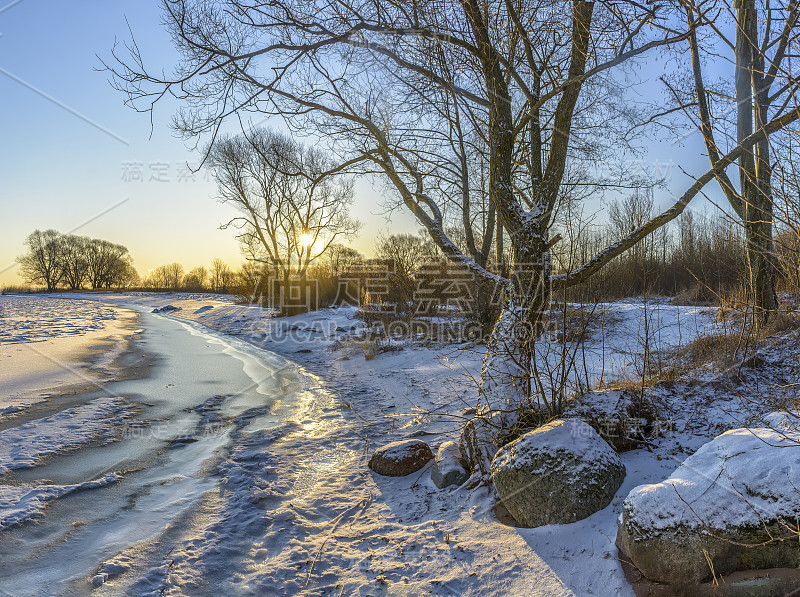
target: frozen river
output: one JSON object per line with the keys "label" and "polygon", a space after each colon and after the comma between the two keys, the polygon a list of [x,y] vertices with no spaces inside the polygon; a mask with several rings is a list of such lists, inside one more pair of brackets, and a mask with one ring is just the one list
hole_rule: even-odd
{"label": "frozen river", "polygon": [[[252,468],[253,455],[261,453],[268,474],[268,446],[295,434],[321,436],[341,423],[312,415],[329,398],[311,377],[283,358],[190,323],[151,313],[152,309],[128,305],[139,312],[143,332],[132,342],[135,351],[150,360],[150,376],[105,384],[78,396],[53,397],[34,406],[35,411],[0,421],[0,481],[0,593],[17,596],[85,593],[93,586],[116,593],[125,586],[139,595],[164,583],[159,570],[172,547],[211,532],[216,542],[225,541],[225,549],[210,558],[219,569],[215,572],[202,571],[203,585],[228,586],[262,528],[255,520],[253,525],[226,524],[226,520],[246,521],[253,500],[241,499],[267,489],[266,475]],[[295,497],[306,487],[312,487],[319,467],[311,463],[293,472],[294,481],[273,494]],[[324,464],[344,465],[352,455],[345,450]]]}

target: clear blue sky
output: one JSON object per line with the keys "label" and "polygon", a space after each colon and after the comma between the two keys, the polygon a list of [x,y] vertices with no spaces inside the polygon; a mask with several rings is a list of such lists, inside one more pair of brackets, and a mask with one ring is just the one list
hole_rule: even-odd
{"label": "clear blue sky", "polygon": [[[217,229],[235,213],[214,200],[215,189],[203,170],[192,179],[185,165],[199,159],[182,141],[173,137],[168,125],[174,106],[164,105],[156,111],[152,139],[148,115],[136,113],[123,105],[123,95],[110,87],[97,55],[107,59],[115,40],[128,40],[127,18],[146,59],[157,65],[171,65],[174,54],[161,24],[158,3],[126,0],[65,2],[53,0],[0,0],[0,96],[2,100],[2,145],[0,149],[0,272],[0,284],[20,282],[13,259],[24,251],[22,241],[34,228],[53,228],[117,241],[130,249],[140,274],[169,261],[179,261],[188,269],[220,257],[236,266],[242,261],[232,232]],[[371,251],[376,233],[387,226],[370,184],[358,186],[356,214],[366,225],[355,245],[360,251]],[[409,216],[394,219],[401,231],[417,229]]]}
{"label": "clear blue sky", "polygon": [[[213,200],[215,189],[203,170],[192,178],[185,166],[199,157],[174,136],[167,126],[174,107],[166,104],[157,109],[152,137],[148,115],[136,113],[123,105],[123,95],[112,89],[96,55],[108,58],[115,40],[129,39],[126,17],[148,64],[169,66],[174,63],[174,53],[160,21],[158,3],[127,0],[66,2],[53,0],[0,0],[0,95],[3,99],[0,169],[0,199],[3,211],[0,227],[0,284],[20,282],[13,259],[23,252],[23,240],[34,228],[53,228],[108,239],[128,246],[142,275],[165,262],[178,261],[188,269],[220,257],[236,266],[241,260],[232,232],[217,229],[234,214],[232,209]],[[368,183],[358,184],[354,213],[366,224],[354,247],[369,254],[378,231],[413,231],[419,228],[408,213],[396,213],[391,228],[381,214],[378,195]],[[691,141],[684,148],[669,144],[654,144],[647,163],[683,162],[691,154],[695,175],[707,169],[699,143]],[[679,192],[691,183],[674,167],[674,192]]]}

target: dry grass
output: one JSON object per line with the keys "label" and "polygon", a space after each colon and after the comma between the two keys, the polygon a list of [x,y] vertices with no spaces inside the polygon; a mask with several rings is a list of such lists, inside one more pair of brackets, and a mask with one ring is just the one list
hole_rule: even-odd
{"label": "dry grass", "polygon": [[721,335],[701,336],[696,339],[678,351],[677,356],[684,360],[684,365],[690,368],[701,367],[711,363],[728,367],[735,363],[738,355],[743,348],[744,342],[743,338],[737,334],[723,334]]}
{"label": "dry grass", "polygon": [[767,337],[793,331],[800,329],[800,317],[796,311],[791,312],[781,311],[771,317],[765,326],[761,329],[761,335]]}
{"label": "dry grass", "polygon": [[552,333],[559,342],[564,342],[568,344],[584,342],[596,334],[620,321],[620,317],[605,307],[600,307],[593,305],[588,305],[581,307],[569,307],[565,310],[562,304],[556,306],[550,311],[547,326],[547,330]]}
{"label": "dry grass", "polygon": [[39,288],[35,288],[28,285],[7,285],[0,288],[0,294],[17,293],[28,293],[43,292],[43,289]]}
{"label": "dry grass", "polygon": [[679,306],[687,306],[710,305],[718,302],[719,297],[712,292],[708,287],[696,284],[682,290],[672,297],[671,304]]}
{"label": "dry grass", "polygon": [[618,377],[598,385],[597,389],[630,391],[641,394],[643,390],[646,390],[656,385],[663,384],[670,384],[675,382],[679,375],[679,371],[677,367],[671,365],[669,366],[662,366],[649,371],[645,376],[637,375],[633,372],[626,372]]}

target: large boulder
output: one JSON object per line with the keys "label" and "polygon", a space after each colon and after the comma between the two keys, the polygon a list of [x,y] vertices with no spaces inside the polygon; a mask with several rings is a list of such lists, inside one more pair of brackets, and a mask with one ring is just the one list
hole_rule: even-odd
{"label": "large boulder", "polygon": [[609,504],[625,477],[625,468],[617,455],[592,427],[577,419],[555,420],[524,435],[503,447],[492,460],[492,479],[499,496],[507,510],[521,526],[534,527],[550,524],[570,523],[584,518],[604,508]]}
{"label": "large boulder", "polygon": [[434,459],[434,465],[431,471],[431,478],[437,488],[443,488],[452,485],[461,485],[468,479],[469,475],[464,464],[462,453],[457,443],[453,441],[443,442]]}
{"label": "large boulder", "polygon": [[386,476],[406,476],[419,470],[434,457],[429,446],[423,441],[416,439],[410,439],[390,443],[376,450],[369,461],[369,467],[378,474]]}
{"label": "large boulder", "polygon": [[697,583],[736,571],[800,566],[800,546],[796,516],[800,515],[800,433],[765,429],[739,429],[726,432],[703,446],[683,463],[668,479],[660,483],[635,487],[624,500],[617,538],[618,547],[648,579],[673,584]]}

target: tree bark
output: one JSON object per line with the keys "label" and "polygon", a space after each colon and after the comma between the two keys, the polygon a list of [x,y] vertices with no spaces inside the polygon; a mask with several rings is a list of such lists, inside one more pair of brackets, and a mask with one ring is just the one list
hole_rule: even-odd
{"label": "tree bark", "polygon": [[[774,250],[773,241],[773,223],[774,219],[771,187],[771,170],[769,162],[769,140],[766,136],[750,151],[745,153],[739,160],[740,184],[744,225],[746,236],[746,250],[750,291],[757,323],[764,324],[777,308],[777,296],[775,288]],[[738,143],[754,132],[754,117],[759,130],[767,123],[767,97],[762,86],[764,59],[756,45],[758,37],[757,11],[752,0],[742,0],[737,9],[736,62],[737,138]]]}

